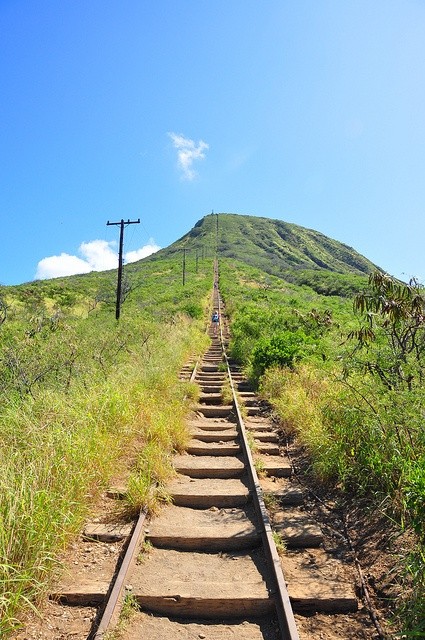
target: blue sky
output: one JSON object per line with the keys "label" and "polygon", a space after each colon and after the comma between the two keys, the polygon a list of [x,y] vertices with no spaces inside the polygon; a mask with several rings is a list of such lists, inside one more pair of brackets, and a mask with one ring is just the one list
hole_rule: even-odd
{"label": "blue sky", "polygon": [[0,215],[2,234],[0,284],[14,284],[73,270],[114,267],[118,230],[105,222],[141,218],[141,224],[127,227],[124,249],[129,261],[176,240],[212,210],[278,218],[312,228],[350,245],[395,276],[425,278],[425,7],[423,0],[155,0],[0,0]]}

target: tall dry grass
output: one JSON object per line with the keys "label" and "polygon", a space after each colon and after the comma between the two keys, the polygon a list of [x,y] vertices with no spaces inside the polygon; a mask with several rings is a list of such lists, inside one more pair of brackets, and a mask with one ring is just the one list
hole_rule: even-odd
{"label": "tall dry grass", "polygon": [[[0,407],[0,637],[8,637],[19,625],[26,608],[35,604],[48,587],[50,577],[57,567],[57,558],[69,541],[80,529],[90,503],[94,497],[109,481],[131,443],[135,440],[142,446],[141,461],[134,475],[141,488],[147,487],[146,493],[133,491],[134,501],[139,505],[145,501],[152,485],[158,486],[171,471],[169,461],[171,452],[183,448],[186,436],[184,418],[190,403],[191,390],[178,381],[177,372],[194,348],[202,349],[205,339],[198,324],[183,318],[178,323],[150,325],[148,329],[149,341],[138,340],[139,327],[128,329],[125,346],[121,345],[116,360],[110,354],[94,367],[94,355],[99,354],[92,333],[84,345],[86,359],[82,355],[72,373],[72,383],[55,387],[53,377],[45,387],[35,387],[32,394],[9,394]],[[58,352],[59,338],[55,339],[54,354]],[[63,350],[67,349],[65,333]],[[116,330],[111,327],[111,340]]]}

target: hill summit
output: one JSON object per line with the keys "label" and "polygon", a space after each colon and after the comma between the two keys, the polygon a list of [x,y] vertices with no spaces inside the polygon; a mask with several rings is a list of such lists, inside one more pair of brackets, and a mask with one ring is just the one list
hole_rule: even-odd
{"label": "hill summit", "polygon": [[[157,257],[171,255],[183,249],[205,253],[217,250],[218,257],[232,258],[293,283],[300,284],[307,284],[321,293],[333,293],[341,295],[341,284],[350,281],[353,285],[353,276],[366,276],[379,268],[352,248],[321,233],[295,224],[273,219],[228,213],[208,214],[199,220],[190,231],[167,248],[154,255]],[[330,280],[337,285],[334,291],[329,291],[328,285]],[[351,278],[338,278],[338,275]]]}

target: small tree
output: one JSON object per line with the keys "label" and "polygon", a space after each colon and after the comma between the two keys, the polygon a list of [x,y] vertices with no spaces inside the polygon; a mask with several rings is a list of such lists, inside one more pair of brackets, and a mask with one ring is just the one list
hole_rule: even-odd
{"label": "small tree", "polygon": [[255,347],[252,354],[252,368],[254,377],[258,378],[263,374],[265,370],[273,366],[282,366],[291,367],[295,362],[301,358],[305,351],[305,346],[309,340],[302,330],[297,330],[296,332],[288,331],[279,332],[270,337],[260,338]]}
{"label": "small tree", "polygon": [[6,319],[7,315],[7,306],[3,299],[0,298],[0,325],[4,323]]}
{"label": "small tree", "polygon": [[425,373],[425,289],[416,279],[412,279],[407,285],[384,273],[376,272],[369,277],[369,289],[355,297],[354,304],[355,311],[361,314],[361,327],[351,332],[349,337],[358,340],[356,350],[366,348],[370,357],[363,363],[371,373],[377,375],[389,390],[401,385],[406,386],[410,390],[414,384],[422,384]]}

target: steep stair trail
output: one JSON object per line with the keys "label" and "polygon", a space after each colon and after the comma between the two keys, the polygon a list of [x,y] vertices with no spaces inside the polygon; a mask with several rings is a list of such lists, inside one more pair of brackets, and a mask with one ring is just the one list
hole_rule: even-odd
{"label": "steep stair trail", "polygon": [[[264,545],[264,524],[258,516],[253,499],[252,481],[247,470],[247,465],[220,335],[215,335],[211,327],[212,344],[197,368],[194,379],[200,387],[200,397],[189,426],[192,438],[185,454],[175,456],[174,465],[178,476],[167,485],[173,504],[163,509],[160,515],[151,521],[145,539],[152,545],[131,576],[132,593],[143,612],[133,616],[122,638],[128,640],[142,636],[151,640],[167,637],[198,638],[216,638],[241,637],[251,640],[286,638],[296,640],[298,636],[293,618],[288,621],[285,617],[293,615],[287,598],[287,611],[278,611],[279,592],[275,573],[270,565]],[[214,308],[219,307],[218,291],[215,291]]]}
{"label": "steep stair trail", "polygon": [[[81,578],[64,579],[50,596],[56,605],[82,611],[84,607],[98,607],[98,614],[90,627],[68,636],[80,640],[106,640],[117,626],[119,614],[125,599],[134,609],[125,624],[120,624],[118,638],[122,640],[177,638],[184,640],[242,638],[249,640],[295,640],[314,636],[299,634],[296,622],[300,615],[322,612],[330,614],[355,612],[358,606],[351,572],[323,548],[323,532],[303,508],[304,494],[293,479],[290,461],[282,453],[278,431],[269,415],[269,410],[252,390],[238,367],[229,362],[225,351],[229,337],[224,307],[215,287],[213,304],[221,316],[220,328],[210,325],[211,346],[202,359],[182,368],[181,379],[193,379],[200,387],[200,395],[189,422],[191,439],[185,453],[173,456],[176,475],[166,487],[172,501],[148,522],[144,513],[134,525],[88,523],[83,535],[90,544],[114,548],[110,558],[105,554],[105,567],[98,572],[83,571]],[[109,491],[109,499],[121,498],[125,487]],[[277,552],[275,541],[285,551]]]}

